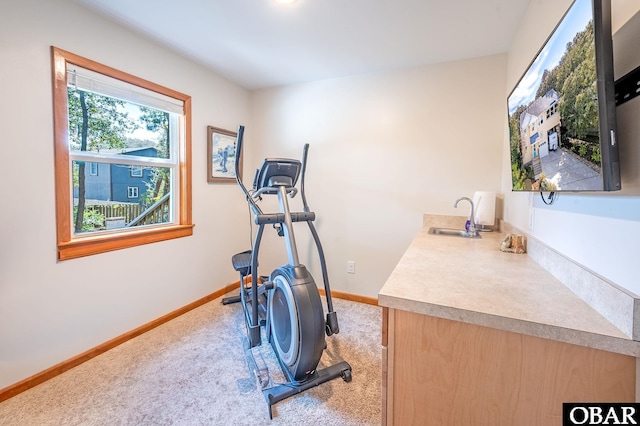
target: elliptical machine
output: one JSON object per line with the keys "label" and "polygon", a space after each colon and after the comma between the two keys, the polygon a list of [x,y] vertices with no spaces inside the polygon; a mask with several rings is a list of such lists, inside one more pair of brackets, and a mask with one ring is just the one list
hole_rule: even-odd
{"label": "elliptical machine", "polygon": [[[272,405],[289,397],[339,377],[349,383],[352,378],[351,367],[345,360],[319,370],[317,366],[326,346],[325,335],[330,336],[339,332],[337,315],[333,308],[324,255],[318,235],[314,226],[315,214],[308,208],[304,188],[306,162],[309,145],[305,143],[302,160],[279,158],[267,158],[256,172],[251,191],[247,190],[241,179],[240,173],[236,173],[236,181],[245,195],[254,216],[254,222],[258,225],[252,249],[232,256],[233,268],[240,273],[240,295],[223,299],[224,304],[240,302],[243,308],[248,337],[248,355],[268,406],[270,419],[272,416]],[[315,242],[320,261],[327,305],[326,322],[322,303],[316,283],[307,268],[299,262],[293,227],[293,222],[306,222]],[[260,245],[265,225],[272,225],[285,240],[289,264],[278,267],[267,277],[260,277],[258,270],[258,258]],[[271,344],[288,383],[269,386],[268,370],[258,368],[251,349],[262,344],[261,327],[265,327],[267,341]],[[277,195],[280,209],[278,213],[264,213],[256,203],[264,195]],[[290,212],[287,196],[293,198],[298,192],[296,185],[300,176],[300,192],[303,204],[303,212]],[[244,126],[238,128],[235,164],[237,172],[241,155]],[[252,279],[247,283],[249,274]]]}

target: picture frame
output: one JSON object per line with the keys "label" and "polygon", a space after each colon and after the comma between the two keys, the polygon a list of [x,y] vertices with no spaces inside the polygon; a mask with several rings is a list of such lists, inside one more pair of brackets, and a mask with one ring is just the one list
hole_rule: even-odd
{"label": "picture frame", "polygon": [[[232,183],[236,182],[236,174],[235,165],[237,132],[230,131],[212,126],[207,126],[207,182]],[[242,173],[242,158],[240,158],[238,173]]]}

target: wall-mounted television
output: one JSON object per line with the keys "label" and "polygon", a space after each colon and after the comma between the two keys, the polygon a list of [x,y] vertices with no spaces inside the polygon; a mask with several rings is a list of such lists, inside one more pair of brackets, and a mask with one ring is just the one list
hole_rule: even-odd
{"label": "wall-mounted television", "polygon": [[610,0],[575,0],[537,53],[508,98],[509,139],[511,160],[512,186],[513,191],[612,191],[621,189],[616,129],[615,98]]}

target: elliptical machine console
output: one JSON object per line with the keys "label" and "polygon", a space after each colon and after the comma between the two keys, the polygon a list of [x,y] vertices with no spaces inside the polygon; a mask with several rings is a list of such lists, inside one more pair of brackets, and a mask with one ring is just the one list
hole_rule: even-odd
{"label": "elliptical machine console", "polygon": [[[333,308],[324,255],[317,232],[313,224],[315,213],[309,210],[304,191],[304,182],[309,144],[304,145],[302,161],[283,158],[267,158],[256,172],[251,191],[247,190],[239,173],[235,173],[237,182],[245,195],[258,226],[252,249],[232,256],[232,263],[235,270],[240,272],[240,296],[223,299],[223,303],[240,302],[243,308],[248,334],[249,349],[262,344],[261,326],[265,328],[266,339],[271,344],[288,383],[269,386],[269,380],[256,372],[272,418],[272,404],[338,377],[347,382],[351,381],[351,367],[345,360],[320,370],[316,369],[326,345],[325,335],[330,336],[339,332],[337,315]],[[293,226],[293,222],[306,222],[313,237],[319,256],[327,305],[326,321],[322,301],[314,279],[306,267],[299,261]],[[260,277],[258,270],[258,255],[264,228],[268,224],[273,225],[284,239],[287,251],[288,262],[272,271],[268,277]],[[275,213],[264,213],[255,200],[261,200],[263,195],[277,195],[280,210]],[[288,201],[298,193],[297,185],[299,178],[303,212],[291,212]],[[238,128],[235,164],[238,171],[241,154],[244,126]],[[250,274],[251,278],[249,285],[246,280]],[[251,364],[257,369],[255,361]]]}
{"label": "elliptical machine console", "polygon": [[301,161],[290,159],[270,159],[268,158],[263,161],[261,168],[256,171],[256,177],[254,180],[254,188],[257,190],[264,190],[266,193],[270,189],[276,191],[279,186],[284,186],[290,188],[295,187],[301,170]]}

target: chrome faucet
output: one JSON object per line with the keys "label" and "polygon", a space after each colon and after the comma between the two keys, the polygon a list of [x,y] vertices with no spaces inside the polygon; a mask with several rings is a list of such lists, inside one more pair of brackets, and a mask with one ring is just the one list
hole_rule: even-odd
{"label": "chrome faucet", "polygon": [[458,199],[457,199],[454,205],[454,208],[457,208],[459,202],[463,200],[465,200],[469,202],[471,206],[471,211],[469,221],[469,227],[467,231],[470,237],[476,237],[478,234],[476,229],[475,220],[475,214],[473,201],[470,198],[466,197],[462,197]]}

